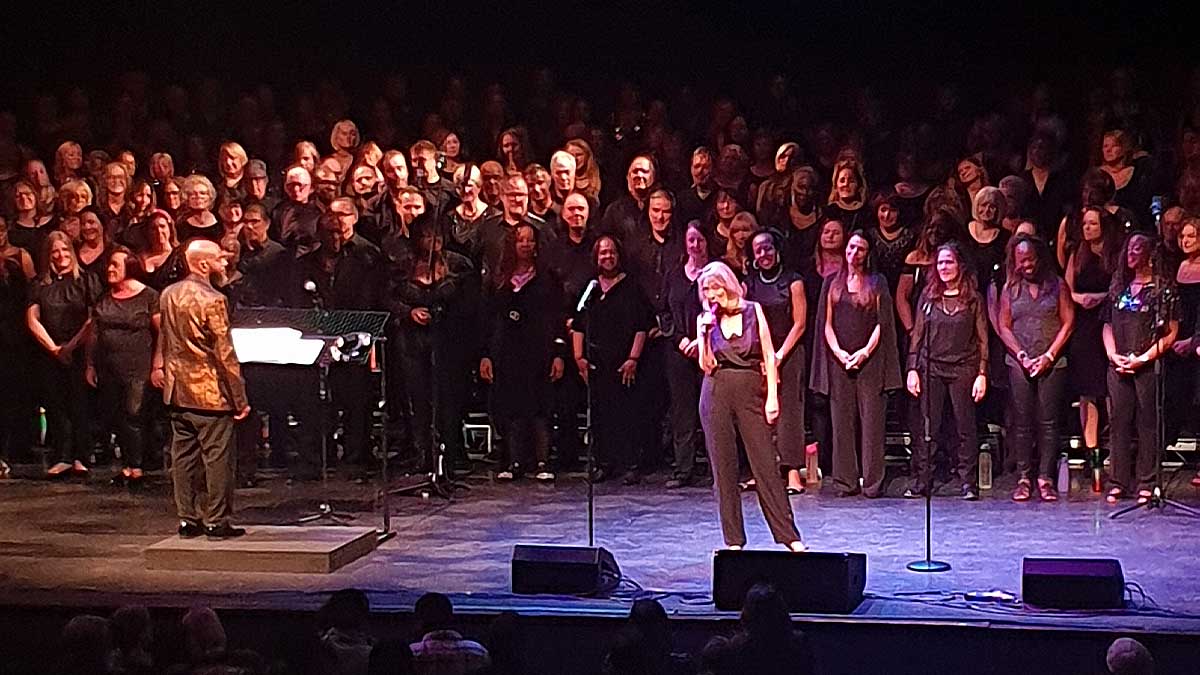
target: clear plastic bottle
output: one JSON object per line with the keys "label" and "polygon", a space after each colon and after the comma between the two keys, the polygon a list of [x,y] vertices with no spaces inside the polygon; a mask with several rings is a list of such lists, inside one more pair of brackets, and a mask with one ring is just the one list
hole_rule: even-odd
{"label": "clear plastic bottle", "polygon": [[1057,490],[1061,496],[1067,496],[1070,491],[1070,473],[1069,456],[1066,452],[1060,454],[1058,462],[1057,481]]}
{"label": "clear plastic bottle", "polygon": [[992,489],[993,485],[993,475],[992,456],[989,445],[984,445],[979,457],[978,478],[979,488],[985,490]]}

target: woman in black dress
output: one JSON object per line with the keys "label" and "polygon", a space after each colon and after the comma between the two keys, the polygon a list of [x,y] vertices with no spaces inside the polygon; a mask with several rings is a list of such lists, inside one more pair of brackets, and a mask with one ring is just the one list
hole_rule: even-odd
{"label": "woman in black dress", "polygon": [[162,355],[156,348],[160,317],[158,292],[138,280],[138,260],[128,248],[118,247],[110,254],[106,277],[108,291],[96,303],[92,312],[92,328],[88,341],[86,375],[88,384],[99,389],[103,424],[101,432],[115,429],[122,452],[124,467],[114,483],[136,487],[143,479],[142,466],[151,424],[149,413],[154,395],[151,386],[161,387],[163,382]]}
{"label": "woman in black dress", "polygon": [[[959,244],[950,242],[939,247],[935,261],[936,270],[921,296],[909,346],[907,388],[914,397],[919,397],[930,426],[929,439],[937,439],[945,398],[950,398],[958,438],[956,473],[962,487],[962,498],[971,501],[979,499],[978,470],[979,445],[977,437],[975,407],[987,393],[988,336],[987,313],[973,274]],[[934,440],[925,441],[923,430],[913,452],[913,484],[904,495],[909,498],[926,495],[931,488]]]}
{"label": "woman in black dress", "polygon": [[[829,220],[812,228],[820,234],[815,243],[815,249],[803,260],[800,268],[805,291],[806,313],[805,325],[823,327],[823,322],[818,322],[817,311],[825,281],[844,267],[845,231],[840,221]],[[817,451],[820,472],[826,476],[833,472],[832,426],[828,396],[811,390],[810,395],[806,396],[806,416],[809,421]],[[823,330],[805,330],[802,336],[802,345],[807,359],[813,359],[817,353],[814,343],[820,347],[824,339]],[[816,483],[820,476],[808,476],[808,482]],[[788,252],[795,252],[794,248],[789,247]]]}
{"label": "woman in black dress", "polygon": [[806,356],[802,341],[807,325],[807,304],[804,283],[800,274],[786,266],[781,254],[782,238],[775,230],[763,230],[754,235],[751,241],[753,266],[745,281],[746,299],[755,302],[762,308],[771,334],[779,376],[780,419],[776,431],[776,444],[782,470],[786,473],[788,494],[801,494],[805,490],[799,473],[805,459],[805,422]]}
{"label": "woman in black dress", "polygon": [[1081,219],[1081,243],[1067,261],[1065,278],[1076,306],[1074,333],[1069,346],[1068,367],[1070,389],[1079,402],[1080,425],[1085,446],[1094,465],[1099,466],[1099,404],[1107,395],[1107,362],[1101,336],[1102,329],[1101,308],[1108,296],[1109,288],[1121,241],[1121,233],[1116,221],[1106,215],[1101,206],[1083,208]]}
{"label": "woman in black dress", "polygon": [[86,385],[84,379],[85,359],[76,351],[83,345],[90,327],[89,314],[98,294],[94,279],[81,271],[70,238],[62,232],[53,232],[46,238],[46,273],[32,285],[26,316],[27,326],[41,349],[35,367],[40,375],[39,399],[46,411],[49,440],[58,447],[58,461],[48,471],[49,477],[60,477],[70,472],[87,476],[88,469],[84,462],[89,449]]}
{"label": "woman in black dress", "polygon": [[[800,262],[809,260],[815,252],[821,235],[822,225],[826,220],[818,198],[820,181],[816,173],[811,167],[803,166],[794,170],[790,186],[790,195],[785,226],[779,228],[786,240],[784,256],[799,268],[807,267]],[[760,223],[765,227],[770,226],[766,223]]]}
{"label": "woman in black dress", "polygon": [[[20,258],[0,255],[0,354],[4,355],[0,362],[0,407],[0,480],[10,476],[9,462],[25,455],[32,446],[34,425],[33,380],[35,373],[32,363],[35,353],[29,333],[23,322],[29,294],[30,282]],[[0,248],[7,244],[7,223],[0,219]]]}
{"label": "woman in black dress", "polygon": [[709,261],[707,239],[698,221],[692,221],[687,227],[684,239],[685,259],[664,276],[660,299],[670,317],[670,338],[675,348],[670,351],[667,358],[667,375],[670,392],[670,409],[675,466],[673,475],[666,483],[667,489],[675,489],[691,485],[697,478],[694,472],[696,452],[703,439],[698,433],[700,423],[698,410],[702,373],[696,363],[698,345],[695,321],[702,312],[697,283],[700,273]]}
{"label": "woman in black dress", "polygon": [[484,323],[484,351],[479,366],[480,379],[492,385],[492,411],[502,426],[509,457],[507,465],[496,477],[502,481],[521,477],[526,468],[536,467],[535,479],[550,482],[556,478],[549,465],[550,417],[552,410],[552,384],[562,378],[566,348],[561,284],[539,261],[538,233],[531,224],[519,224],[505,246],[511,249],[504,256],[505,263],[493,278],[496,284],[485,304]]}
{"label": "woman in black dress", "polygon": [[[1200,344],[1197,334],[1200,330],[1200,219],[1192,217],[1185,220],[1179,230],[1178,241],[1180,252],[1184,257],[1176,273],[1175,288],[1178,299],[1179,334],[1164,369],[1166,374],[1166,400],[1173,402],[1166,410],[1166,445],[1177,441],[1185,427],[1194,432],[1198,429],[1195,421],[1197,408],[1196,385],[1197,362],[1194,357]],[[1192,482],[1200,486],[1200,473]]]}
{"label": "woman in black dress", "polygon": [[892,301],[886,279],[870,270],[870,241],[860,230],[847,238],[844,267],[826,280],[820,295],[817,318],[821,330],[814,350],[811,383],[812,390],[830,397],[833,441],[833,482],[840,497],[862,494],[871,499],[882,496],[884,476],[884,442],[886,394],[901,386]]}
{"label": "woman in black dress", "polygon": [[1172,281],[1156,281],[1153,267],[1154,237],[1138,232],[1128,236],[1118,258],[1119,268],[1114,271],[1109,296],[1102,307],[1103,343],[1110,366],[1108,370],[1108,388],[1111,399],[1111,435],[1112,439],[1110,485],[1106,500],[1113,504],[1136,490],[1139,505],[1146,502],[1152,497],[1157,465],[1157,439],[1154,361],[1168,352],[1179,332],[1175,311],[1176,301]]}
{"label": "woman in black dress", "polygon": [[770,329],[761,306],[742,297],[742,290],[734,274],[723,262],[709,263],[701,272],[698,283],[707,310],[697,319],[697,333],[700,337],[697,361],[705,374],[701,394],[700,411],[718,502],[724,542],[731,549],[741,549],[746,543],[741,499],[738,487],[738,457],[736,439],[740,433],[752,471],[759,485],[757,492],[764,516],[775,541],[795,552],[805,551],[784,487],[777,478],[778,467],[770,428],[779,418],[778,380]]}
{"label": "woman in black dress", "polygon": [[468,258],[443,248],[443,238],[437,223],[429,216],[421,216],[412,223],[414,250],[390,293],[389,309],[398,325],[398,345],[405,393],[412,411],[411,428],[416,452],[433,466],[434,457],[424,454],[433,450],[432,428],[435,418],[448,467],[467,463],[462,447],[461,421],[471,349],[469,328],[477,317],[478,275]]}
{"label": "woman in black dress", "polygon": [[144,250],[138,251],[139,259],[138,269],[143,283],[158,291],[162,291],[166,286],[184,276],[180,258],[176,253],[179,243],[177,239],[173,218],[164,210],[156,209],[150,217],[146,230],[147,243]]}
{"label": "woman in black dress", "polygon": [[638,284],[627,278],[621,262],[621,247],[612,236],[601,236],[593,246],[593,263],[599,277],[585,307],[574,316],[571,326],[575,363],[580,375],[591,388],[593,424],[598,469],[594,472],[593,481],[603,481],[611,470],[623,470],[625,484],[635,484],[641,481],[636,469],[638,457],[634,430],[641,428],[642,411],[638,409],[635,388],[638,366],[648,331],[655,325],[653,308]]}
{"label": "woman in black dress", "polygon": [[1063,354],[1074,325],[1074,306],[1067,285],[1053,270],[1053,261],[1046,244],[1035,238],[1019,234],[1009,247],[1007,282],[1000,290],[997,328],[1006,350],[1005,359],[1012,398],[1012,421],[1011,446],[1017,459],[1018,482],[1012,496],[1013,501],[1029,501],[1032,492],[1031,467],[1035,449],[1034,427],[1037,426],[1036,450],[1039,456],[1037,478],[1038,494],[1043,501],[1056,501],[1053,469],[1059,446],[1058,421],[1064,397],[1067,364]]}
{"label": "woman in black dress", "polygon": [[85,274],[92,276],[98,283],[103,278],[106,267],[110,250],[109,239],[99,210],[93,206],[88,206],[80,211],[80,240],[76,253],[81,271]]}

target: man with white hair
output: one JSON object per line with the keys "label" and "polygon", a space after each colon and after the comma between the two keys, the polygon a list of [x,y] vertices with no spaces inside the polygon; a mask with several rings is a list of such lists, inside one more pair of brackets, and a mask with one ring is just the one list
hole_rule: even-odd
{"label": "man with white hair", "polygon": [[[235,461],[232,455],[234,422],[246,418],[250,411],[241,370],[232,345],[226,297],[213,287],[226,281],[227,257],[215,242],[199,239],[189,243],[184,252],[188,276],[166,288],[160,296],[161,326],[158,345],[164,358],[163,397],[168,408],[172,434],[171,449],[175,503],[180,521],[179,536],[189,538],[204,534],[211,538],[239,537],[246,531],[230,524],[235,476]],[[206,484],[206,498],[202,503],[196,489],[199,484]]]}

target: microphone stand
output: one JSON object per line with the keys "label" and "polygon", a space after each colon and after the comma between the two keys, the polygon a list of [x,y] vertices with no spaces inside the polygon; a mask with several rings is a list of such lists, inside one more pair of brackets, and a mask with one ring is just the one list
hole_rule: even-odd
{"label": "microphone stand", "polygon": [[[1155,483],[1150,496],[1145,502],[1131,505],[1110,514],[1109,519],[1116,519],[1126,514],[1140,509],[1165,511],[1167,507],[1175,508],[1192,517],[1200,517],[1200,511],[1181,503],[1166,496],[1163,475],[1163,464],[1165,457],[1165,443],[1166,437],[1164,408],[1165,396],[1163,359],[1165,355],[1160,348],[1159,353],[1154,362],[1154,387],[1156,418],[1155,429]],[[1162,294],[1170,291],[1164,290],[1165,280],[1162,271],[1162,241],[1155,250],[1152,262],[1153,272],[1153,283],[1156,291],[1154,303],[1154,320],[1155,330],[1166,323],[1167,319],[1163,305]],[[1162,214],[1155,212],[1156,226]],[[1155,339],[1161,348],[1161,336]]]}
{"label": "microphone stand", "polygon": [[588,547],[595,546],[595,434],[593,427],[593,375],[592,354],[593,316],[594,298],[587,298],[584,307],[585,316],[587,321],[587,330],[584,335],[584,359],[588,366],[588,373],[585,379],[586,399],[585,421],[587,442],[586,447],[587,520],[588,526]]}
{"label": "microphone stand", "polygon": [[[929,343],[931,328],[932,300],[925,308],[926,319],[919,353],[924,355],[922,379],[922,392],[920,403],[922,418],[924,451],[927,455],[924,463],[930,479],[924,487],[925,543],[925,558],[907,563],[906,568],[910,571],[924,573],[933,573],[949,571],[952,566],[947,562],[932,559],[932,528],[931,507],[933,487],[932,474],[933,455],[930,410],[930,393],[929,389],[930,375]],[[925,482],[923,476],[918,476],[918,481]]]}

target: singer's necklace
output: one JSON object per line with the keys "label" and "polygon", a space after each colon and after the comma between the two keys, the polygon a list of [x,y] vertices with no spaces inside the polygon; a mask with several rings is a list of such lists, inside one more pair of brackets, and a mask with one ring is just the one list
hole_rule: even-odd
{"label": "singer's necklace", "polygon": [[762,282],[767,284],[771,284],[777,281],[782,273],[782,266],[776,265],[774,278],[768,279],[764,276],[763,271],[761,268],[758,270],[758,274]]}

